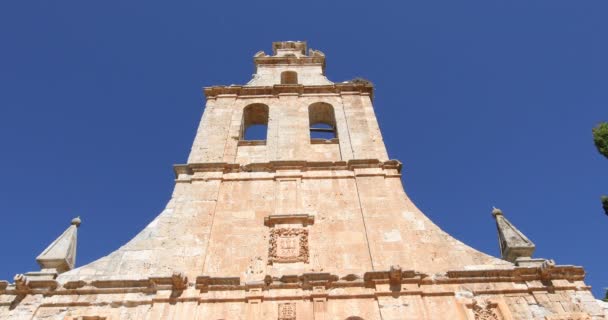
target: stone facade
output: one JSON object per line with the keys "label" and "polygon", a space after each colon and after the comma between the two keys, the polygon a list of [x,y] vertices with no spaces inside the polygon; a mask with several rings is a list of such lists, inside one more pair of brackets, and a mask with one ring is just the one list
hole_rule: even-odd
{"label": "stone facade", "polygon": [[[304,42],[274,42],[273,55],[255,54],[256,73],[248,85],[205,87],[207,103],[187,164],[175,165],[175,190],[165,210],[132,240],[108,256],[73,270],[67,262],[59,269],[47,269],[16,276],[12,283],[0,280],[0,319],[276,319],[280,320],[325,319],[430,319],[495,320],[521,319],[558,320],[608,319],[601,304],[595,300],[585,282],[582,267],[556,265],[550,260],[530,258],[534,245],[496,210],[495,214],[505,260],[481,253],[456,240],[436,226],[410,201],[401,184],[401,162],[388,158],[372,105],[373,87],[366,81],[333,83],[324,76],[325,54],[308,48]],[[53,259],[75,256],[76,226],[72,226],[65,232]],[[265,129],[265,138],[247,140],[247,131],[256,126]]]}

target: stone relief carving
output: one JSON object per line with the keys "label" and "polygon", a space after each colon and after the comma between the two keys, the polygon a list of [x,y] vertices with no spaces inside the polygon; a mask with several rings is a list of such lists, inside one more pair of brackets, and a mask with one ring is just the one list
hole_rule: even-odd
{"label": "stone relief carving", "polygon": [[487,303],[486,305],[474,304],[472,307],[472,312],[473,310],[475,320],[503,320],[503,318],[497,310],[496,305]]}
{"label": "stone relief carving", "polygon": [[308,263],[309,261],[308,234],[308,230],[301,228],[276,228],[270,230],[269,252],[268,265],[276,262],[281,263],[303,262]]}
{"label": "stone relief carving", "polygon": [[296,320],[296,304],[294,303],[280,303],[278,307],[278,320]]}

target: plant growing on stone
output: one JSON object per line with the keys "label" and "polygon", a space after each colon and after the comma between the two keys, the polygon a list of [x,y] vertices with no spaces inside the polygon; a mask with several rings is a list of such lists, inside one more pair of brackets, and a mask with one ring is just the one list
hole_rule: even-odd
{"label": "plant growing on stone", "polygon": [[[599,152],[607,158],[608,158],[608,122],[602,122],[592,129],[594,140],[595,145]],[[601,199],[604,211],[608,216],[608,196],[604,195]]]}
{"label": "plant growing on stone", "polygon": [[603,122],[592,129],[594,140],[595,145],[601,154],[608,158],[608,122]]}

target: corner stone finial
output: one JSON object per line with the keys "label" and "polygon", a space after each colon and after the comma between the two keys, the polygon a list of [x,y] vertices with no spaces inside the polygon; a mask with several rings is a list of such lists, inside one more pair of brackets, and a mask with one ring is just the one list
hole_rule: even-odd
{"label": "corner stone finial", "polygon": [[71,225],[75,225],[77,228],[81,224],[81,220],[80,216],[77,216],[77,217],[71,220]]}
{"label": "corner stone finial", "polygon": [[74,268],[76,256],[77,238],[77,230],[81,222],[80,216],[71,220],[71,225],[54,241],[35,259],[37,261],[43,271],[59,274]]}
{"label": "corner stone finial", "polygon": [[520,231],[505,218],[503,212],[499,209],[494,207],[492,211],[493,218],[495,218],[498,232],[499,242],[502,258],[505,260],[515,263],[518,258],[530,258],[535,250],[535,245]]}
{"label": "corner stone finial", "polygon": [[503,213],[501,209],[494,207],[493,206],[492,212],[492,216],[496,217],[498,215],[503,215]]}

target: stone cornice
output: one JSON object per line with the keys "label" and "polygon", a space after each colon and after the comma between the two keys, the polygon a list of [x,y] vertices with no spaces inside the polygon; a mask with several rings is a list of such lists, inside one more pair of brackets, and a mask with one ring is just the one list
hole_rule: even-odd
{"label": "stone cornice", "polygon": [[299,57],[289,56],[284,56],[280,57],[274,56],[262,56],[254,57],[254,62],[256,66],[263,65],[320,65],[325,70],[325,56],[319,55],[315,56],[303,56]]}
{"label": "stone cornice", "polygon": [[[375,168],[385,170],[392,169],[400,173],[402,168],[402,163],[397,160],[393,160],[381,161],[377,159],[356,159],[358,160],[340,161],[285,161],[273,161],[261,163],[253,163],[245,165],[234,163],[219,162],[217,163],[195,163],[174,165],[174,171],[177,179],[183,174],[191,176],[197,173],[206,172],[229,173],[252,172],[262,172],[275,173],[283,170],[295,170],[303,172],[308,171],[335,170],[340,170],[355,171],[358,169],[371,169]],[[371,175],[368,173],[361,173],[361,175]]]}
{"label": "stone cornice", "polygon": [[325,70],[325,54],[318,50],[310,49],[308,55],[306,54],[307,44],[306,42],[298,41],[283,41],[279,42],[273,42],[273,55],[271,56],[266,55],[262,50],[254,55],[254,63],[256,67],[262,65],[320,65]]}
{"label": "stone cornice", "polygon": [[[361,275],[349,274],[341,277],[328,273],[306,273],[299,275],[286,275],[279,277],[266,276],[263,281],[241,282],[240,277],[220,277],[200,276],[193,282],[188,282],[187,278],[178,273],[168,276],[158,276],[128,279],[123,277],[94,279],[87,281],[80,280],[61,283],[55,280],[31,280],[24,277],[18,282],[9,285],[6,281],[0,281],[0,295],[25,295],[29,294],[64,295],[138,293],[153,294],[162,291],[167,291],[180,293],[191,288],[203,293],[213,291],[248,291],[255,287],[265,290],[295,289],[310,290],[315,287],[334,288],[356,287],[374,289],[372,295],[396,294],[445,295],[454,295],[452,284],[483,284],[473,291],[477,294],[526,293],[537,291],[566,290],[591,290],[583,282],[585,275],[583,267],[564,265],[563,266],[535,267],[514,267],[506,269],[464,270],[447,271],[447,273],[433,276],[411,270],[402,270],[398,267],[383,271],[371,271]],[[386,289],[388,285],[404,286],[409,289],[398,292]],[[510,288],[499,283],[514,283]],[[438,290],[437,285],[447,285]]]}
{"label": "stone cornice", "polygon": [[307,94],[325,94],[334,93],[332,94],[351,93],[367,94],[373,99],[373,86],[369,83],[361,83],[347,82],[345,83],[338,83],[330,85],[318,85],[312,86],[306,85],[285,85],[263,86],[219,86],[205,87],[203,91],[207,99],[211,99],[216,98],[221,95],[248,96],[268,95],[277,96],[280,94],[291,93],[300,95]]}

